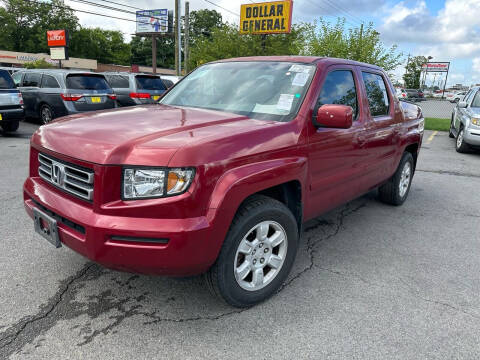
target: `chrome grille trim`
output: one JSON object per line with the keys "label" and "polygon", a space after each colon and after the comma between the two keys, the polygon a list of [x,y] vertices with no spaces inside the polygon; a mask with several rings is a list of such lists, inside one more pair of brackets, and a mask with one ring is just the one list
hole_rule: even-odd
{"label": "chrome grille trim", "polygon": [[94,175],[93,171],[86,170],[67,163],[56,160],[40,153],[39,152],[38,157],[39,164],[38,171],[39,176],[46,181],[54,186],[83,199],[90,201],[93,199],[93,189]]}

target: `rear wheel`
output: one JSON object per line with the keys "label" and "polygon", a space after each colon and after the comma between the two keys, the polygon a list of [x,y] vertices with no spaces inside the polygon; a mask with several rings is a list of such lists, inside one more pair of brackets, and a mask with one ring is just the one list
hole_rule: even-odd
{"label": "rear wheel", "polygon": [[5,132],[14,132],[18,130],[19,126],[19,122],[17,121],[13,122],[10,122],[1,124],[2,130]]}
{"label": "rear wheel", "polygon": [[459,131],[457,135],[456,144],[456,151],[460,153],[464,153],[468,151],[469,149],[469,147],[467,143],[465,142],[464,137],[465,132],[463,126],[461,126]]}
{"label": "rear wheel", "polygon": [[296,255],[298,244],[298,229],[296,220],[288,208],[280,202],[265,196],[257,195],[250,198],[238,211],[233,221],[216,262],[205,276],[207,284],[212,292],[231,305],[238,307],[248,307],[265,300],[274,294],[284,282],[290,271]]}
{"label": "rear wheel", "polygon": [[42,124],[47,124],[53,120],[54,119],[54,115],[53,111],[49,105],[45,104],[43,104],[40,108],[39,112],[40,118]]}
{"label": "rear wheel", "polygon": [[398,206],[403,204],[408,196],[414,171],[414,163],[412,154],[408,152],[405,152],[395,173],[386,183],[379,188],[379,198],[381,201],[389,204]]}

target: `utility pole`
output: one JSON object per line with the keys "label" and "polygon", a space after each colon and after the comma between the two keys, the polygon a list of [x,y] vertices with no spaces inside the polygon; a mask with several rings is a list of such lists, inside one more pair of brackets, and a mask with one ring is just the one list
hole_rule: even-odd
{"label": "utility pole", "polygon": [[181,30],[180,21],[181,15],[180,0],[175,0],[175,65],[177,77],[181,75]]}
{"label": "utility pole", "polygon": [[189,3],[187,0],[185,3],[184,25],[184,70],[186,76],[188,72],[189,51]]}
{"label": "utility pole", "polygon": [[362,46],[363,32],[363,23],[361,23],[360,28],[359,40],[359,44],[357,46],[357,61],[361,61],[360,58],[360,50]]}
{"label": "utility pole", "polygon": [[153,74],[156,74],[157,62],[157,52],[156,47],[157,44],[156,39],[156,35],[153,34],[152,37],[152,70]]}

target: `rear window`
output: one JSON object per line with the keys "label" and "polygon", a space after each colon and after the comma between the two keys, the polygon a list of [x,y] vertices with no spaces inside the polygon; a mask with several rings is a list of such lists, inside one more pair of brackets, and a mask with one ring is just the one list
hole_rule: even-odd
{"label": "rear window", "polygon": [[129,80],[127,76],[117,75],[106,75],[106,78],[108,82],[112,88],[129,88]]}
{"label": "rear window", "polygon": [[166,79],[162,79],[163,82],[167,88],[169,88],[173,86],[174,85],[173,81]]}
{"label": "rear window", "polygon": [[92,75],[76,74],[68,75],[66,79],[66,86],[68,89],[85,90],[110,90],[110,87],[104,77]]}
{"label": "rear window", "polygon": [[15,85],[8,71],[2,70],[0,70],[0,89],[10,89],[15,88]]}
{"label": "rear window", "polygon": [[136,76],[136,80],[138,89],[149,90],[166,90],[166,88],[163,82],[159,77],[151,76]]}

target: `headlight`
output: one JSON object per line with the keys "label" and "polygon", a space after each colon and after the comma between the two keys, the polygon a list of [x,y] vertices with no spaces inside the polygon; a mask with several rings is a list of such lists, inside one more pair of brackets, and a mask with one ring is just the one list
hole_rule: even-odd
{"label": "headlight", "polygon": [[194,174],[194,169],[178,169],[132,168],[123,168],[123,185],[122,194],[124,199],[133,199],[150,198],[163,197],[181,194],[187,190],[193,180]]}
{"label": "headlight", "polygon": [[471,123],[477,126],[480,126],[480,118],[472,118],[471,122],[473,122]]}

